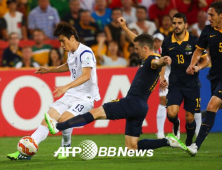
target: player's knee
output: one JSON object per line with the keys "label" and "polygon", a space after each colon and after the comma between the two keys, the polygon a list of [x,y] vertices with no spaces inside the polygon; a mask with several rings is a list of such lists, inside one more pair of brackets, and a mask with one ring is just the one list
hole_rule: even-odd
{"label": "player's knee", "polygon": [[129,151],[129,149],[136,150],[138,147],[137,142],[133,143],[125,143],[125,148],[126,146]]}
{"label": "player's knee", "polygon": [[168,110],[167,113],[167,117],[170,118],[175,118],[177,116],[177,112],[176,112],[172,110]]}
{"label": "player's knee", "polygon": [[215,111],[219,108],[214,105],[215,104],[209,103],[206,110],[208,111],[217,112]]}
{"label": "player's knee", "polygon": [[89,111],[93,116],[95,120],[98,119],[106,119],[107,118],[104,110],[102,106],[99,107],[94,109],[93,109]]}
{"label": "player's knee", "polygon": [[186,115],[186,122],[188,123],[192,123],[194,120],[194,116],[190,115]]}
{"label": "player's knee", "polygon": [[59,122],[57,123],[65,122],[66,121],[64,117],[60,117],[57,121]]}

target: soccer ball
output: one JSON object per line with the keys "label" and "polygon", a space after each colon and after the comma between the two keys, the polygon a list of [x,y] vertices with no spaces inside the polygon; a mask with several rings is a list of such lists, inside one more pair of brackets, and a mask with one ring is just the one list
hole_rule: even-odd
{"label": "soccer ball", "polygon": [[33,156],[38,150],[38,146],[35,140],[29,136],[24,136],[26,137],[21,138],[18,143],[17,148],[20,153],[25,156]]}

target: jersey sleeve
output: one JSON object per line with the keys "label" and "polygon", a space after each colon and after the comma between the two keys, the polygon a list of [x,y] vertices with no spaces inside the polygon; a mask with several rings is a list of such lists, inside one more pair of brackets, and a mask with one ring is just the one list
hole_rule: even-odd
{"label": "jersey sleeve", "polygon": [[205,57],[207,55],[207,51],[205,50],[202,51],[202,56],[200,57]]}
{"label": "jersey sleeve", "polygon": [[83,52],[80,56],[80,60],[82,64],[82,67],[94,67],[96,62],[94,55],[92,51],[87,50]]}
{"label": "jersey sleeve", "polygon": [[208,39],[207,41],[208,35],[208,28],[206,25],[203,31],[202,31],[197,43],[196,47],[200,49],[205,50],[207,48],[208,44]]}
{"label": "jersey sleeve", "polygon": [[[197,50],[195,49],[199,47],[197,47],[198,39],[195,35],[194,37],[194,41],[193,39],[195,47],[194,51],[195,50]],[[207,51],[206,50],[202,50],[202,54],[201,57],[203,57],[207,55]]]}

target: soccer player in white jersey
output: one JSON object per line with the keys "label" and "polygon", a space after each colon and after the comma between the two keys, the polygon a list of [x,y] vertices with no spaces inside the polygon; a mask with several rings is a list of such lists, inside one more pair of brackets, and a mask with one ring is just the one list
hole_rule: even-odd
{"label": "soccer player in white jersey", "polygon": [[[162,70],[160,76],[160,83],[159,92],[160,104],[159,102],[156,118],[157,116],[157,138],[160,139],[165,138],[164,131],[164,126],[166,118],[166,96],[168,92],[168,90],[166,86],[161,86],[161,83],[167,83],[168,85],[168,79],[170,71],[170,66],[165,66],[161,68],[163,69]],[[161,45],[162,45],[164,38],[164,36],[160,33],[156,33],[153,35],[154,43],[154,47],[155,53],[160,54],[161,56],[162,50]],[[163,73],[165,74],[162,74]]]}
{"label": "soccer player in white jersey", "polygon": [[[65,72],[70,71],[71,75],[71,82],[65,86],[56,87],[54,91],[55,97],[59,97],[64,94],[62,98],[54,102],[50,107],[47,113],[52,117],[59,122],[63,122],[80,114],[87,112],[92,109],[94,105],[94,101],[100,100],[99,90],[97,84],[96,63],[96,59],[91,49],[78,41],[79,39],[76,31],[74,27],[65,22],[59,23],[54,31],[54,36],[58,37],[59,41],[61,42],[61,46],[64,50],[68,51],[68,56],[67,63],[60,66],[51,68],[41,67],[34,73],[39,74],[54,73]],[[39,127],[31,136],[39,144],[47,138],[49,132],[48,127],[44,118]],[[62,141],[61,145],[66,147],[70,146],[71,142],[71,135],[73,128],[62,131]],[[8,158],[12,160],[31,159],[31,157],[24,157],[18,151],[7,155]],[[62,159],[67,158],[59,155],[58,159]]]}

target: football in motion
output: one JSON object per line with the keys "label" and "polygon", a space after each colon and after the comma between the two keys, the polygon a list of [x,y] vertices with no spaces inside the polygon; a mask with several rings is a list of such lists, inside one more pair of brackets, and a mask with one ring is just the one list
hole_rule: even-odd
{"label": "football in motion", "polygon": [[26,137],[21,138],[18,143],[17,148],[20,153],[25,156],[33,156],[38,150],[38,146],[34,139],[29,136],[24,136]]}

